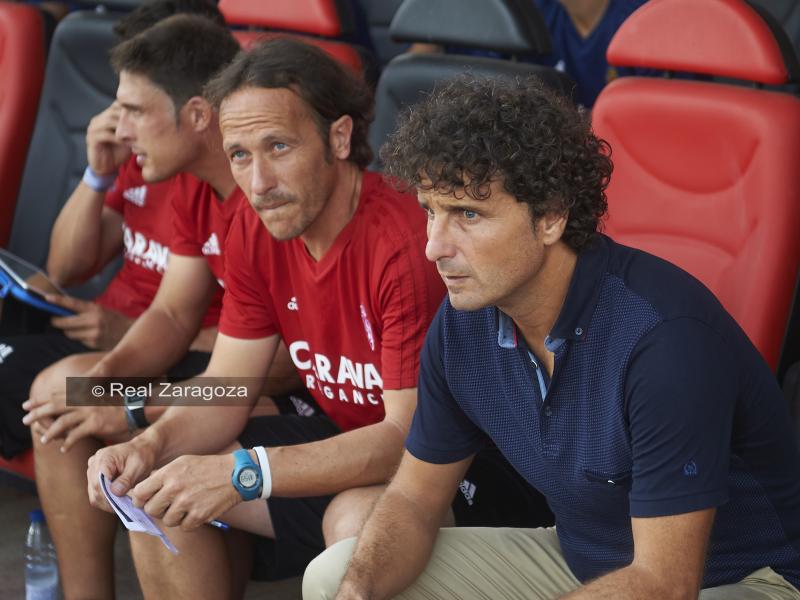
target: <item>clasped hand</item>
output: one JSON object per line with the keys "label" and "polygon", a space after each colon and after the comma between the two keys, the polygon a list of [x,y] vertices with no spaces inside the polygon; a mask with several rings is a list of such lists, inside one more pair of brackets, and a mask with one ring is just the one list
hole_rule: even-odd
{"label": "clasped hand", "polygon": [[135,441],[102,449],[90,460],[87,474],[90,499],[94,506],[110,511],[97,482],[101,471],[108,480],[113,480],[111,491],[119,495],[127,493],[137,507],[142,508],[149,515],[159,519],[168,527],[178,526],[187,531],[195,529],[228,511],[243,500],[230,482],[234,464],[232,455],[181,456],[163,467],[147,474],[153,462],[153,455]]}

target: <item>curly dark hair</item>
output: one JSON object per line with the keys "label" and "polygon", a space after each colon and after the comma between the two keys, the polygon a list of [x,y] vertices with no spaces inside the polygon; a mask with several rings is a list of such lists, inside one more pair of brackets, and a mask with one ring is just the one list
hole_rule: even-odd
{"label": "curly dark hair", "polygon": [[536,78],[486,78],[464,75],[444,83],[423,101],[409,108],[401,117],[397,128],[380,151],[387,175],[420,190],[449,194],[463,193],[480,200],[490,196],[490,182],[501,180],[505,190],[521,202],[527,203],[533,222],[550,213],[569,213],[562,240],[578,252],[593,239],[607,207],[605,191],[613,168],[608,144],[591,133],[587,116],[579,112],[570,101],[549,90]]}

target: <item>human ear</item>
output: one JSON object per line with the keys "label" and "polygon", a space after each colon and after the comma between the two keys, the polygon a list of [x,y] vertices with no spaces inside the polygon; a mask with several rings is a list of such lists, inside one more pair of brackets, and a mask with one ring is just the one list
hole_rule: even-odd
{"label": "human ear", "polygon": [[210,104],[203,98],[198,96],[194,96],[187,101],[182,108],[181,111],[191,127],[195,132],[202,133],[211,126],[213,118],[213,110]]}
{"label": "human ear", "polygon": [[343,115],[331,124],[329,132],[329,146],[333,155],[341,160],[345,160],[350,156],[351,144],[351,138],[353,130],[353,119],[348,115]]}
{"label": "human ear", "polygon": [[547,213],[539,220],[538,225],[539,234],[542,240],[545,245],[551,245],[560,240],[565,230],[568,217],[568,212],[559,213],[554,212]]}

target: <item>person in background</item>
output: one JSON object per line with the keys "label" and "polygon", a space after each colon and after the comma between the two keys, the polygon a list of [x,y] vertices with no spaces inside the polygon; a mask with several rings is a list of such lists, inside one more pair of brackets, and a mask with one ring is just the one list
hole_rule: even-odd
{"label": "person in background", "polygon": [[[51,278],[62,287],[80,284],[97,274],[122,253],[123,263],[104,292],[92,301],[53,296],[52,301],[74,312],[73,316],[53,318],[44,333],[0,336],[0,454],[9,459],[31,447],[30,429],[21,422],[25,414],[22,404],[28,399],[32,383],[40,372],[67,356],[111,349],[154,298],[167,264],[171,234],[170,180],[146,183],[129,147],[114,136],[122,107],[115,103],[91,120],[86,135],[88,165],[83,178],[64,205],[53,226],[46,269]],[[149,0],[114,24],[114,30],[121,40],[128,39],[166,17],[180,13],[201,14],[221,24],[225,21],[216,6],[207,0]],[[193,342],[190,355],[171,369],[170,375],[180,378],[199,373],[205,366],[214,339],[221,303],[221,292],[213,301],[203,321],[203,330]],[[42,435],[45,427],[37,430]]]}
{"label": "person in background", "polygon": [[648,70],[609,66],[606,57],[606,51],[613,36],[625,20],[647,0],[533,0],[542,14],[551,36],[553,50],[551,54],[536,61],[566,72],[576,83],[575,101],[590,109],[604,86],[620,76],[653,72]]}
{"label": "person in background", "polygon": [[[141,221],[167,230],[166,251],[131,231],[130,261],[136,266],[164,263],[153,299],[106,352],[85,352],[65,357],[36,376],[24,407],[29,411],[24,420],[34,431],[37,486],[58,553],[63,584],[68,597],[110,597],[113,593],[113,541],[117,521],[89,505],[83,482],[87,459],[108,440],[128,439],[163,410],[157,407],[125,406],[65,406],[65,376],[157,376],[167,373],[177,379],[203,372],[216,336],[216,329],[203,337],[203,360],[191,371],[176,378],[170,369],[182,360],[200,332],[209,305],[220,305],[224,243],[230,216],[241,198],[222,152],[215,112],[198,96],[207,80],[239,51],[239,45],[221,23],[199,15],[179,14],[158,22],[117,46],[132,43],[154,29],[168,38],[169,53],[149,59],[161,69],[156,74],[133,67],[122,70],[113,115],[105,114],[95,144],[101,150],[83,184],[90,189],[81,191],[88,205],[99,195],[99,204],[86,210],[101,210],[103,196],[92,188],[111,184],[114,165],[130,154],[133,171],[146,186],[169,180],[165,205],[155,221],[143,217]],[[141,185],[126,195],[124,202],[145,211],[151,207]],[[66,239],[85,235],[77,212],[70,216],[71,226],[62,229]],[[137,347],[138,357],[128,356],[114,367],[108,359]],[[156,336],[156,342],[137,344],[144,330]],[[176,19],[184,25],[169,30],[160,28]],[[75,299],[51,299],[71,307]],[[149,48],[140,46],[143,56]]]}
{"label": "person in background", "polygon": [[[578,104],[590,109],[605,85],[620,76],[638,74],[653,75],[654,70],[610,67],[606,59],[606,51],[613,36],[627,18],[647,0],[530,0],[534,3],[542,15],[551,37],[552,53],[548,55],[528,58],[523,56],[522,60],[550,66],[568,74],[576,84],[573,100]],[[503,57],[499,53],[452,47],[446,47],[447,52],[496,57]],[[410,51],[421,53],[443,51],[439,45],[418,43],[411,46]]]}

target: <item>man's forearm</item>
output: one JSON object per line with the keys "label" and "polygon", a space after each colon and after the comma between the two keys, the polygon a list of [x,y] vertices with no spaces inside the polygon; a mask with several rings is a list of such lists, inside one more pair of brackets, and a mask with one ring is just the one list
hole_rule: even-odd
{"label": "man's forearm", "polygon": [[80,183],[73,192],[54,223],[50,243],[50,249],[47,262],[47,270],[51,277],[60,284],[67,285],[78,282],[90,274],[99,260],[102,234],[102,217],[104,193],[91,190],[85,183]]}
{"label": "man's forearm", "polygon": [[[155,467],[160,467],[183,455],[189,454],[198,455],[219,454],[234,442],[245,426],[251,407],[247,406],[172,406],[166,409],[158,420],[136,437],[141,443],[145,443],[154,451],[156,459]],[[188,380],[180,385],[191,384],[192,380]]]}
{"label": "man's forearm", "polygon": [[429,560],[443,515],[432,515],[426,510],[422,510],[399,490],[390,486],[378,502],[360,536],[348,569],[340,585],[340,596],[344,598],[367,598],[376,600],[395,596],[415,581]]}
{"label": "man's forearm", "polygon": [[97,364],[94,370],[97,375],[112,377],[132,377],[136,376],[149,377],[162,374],[184,356],[191,344],[196,332],[180,325],[174,318],[159,309],[151,307],[136,321],[116,347]]}
{"label": "man's forearm", "polygon": [[648,600],[652,598],[683,600],[691,598],[696,599],[699,593],[699,589],[694,587],[687,580],[660,580],[649,570],[632,564],[627,567],[611,572],[564,596],[562,600]]}
{"label": "man's forearm", "polygon": [[272,495],[284,497],[301,497],[333,494],[351,488],[384,483],[394,474],[402,454],[404,435],[396,426],[385,421],[340,434],[324,440],[298,445],[269,448],[268,452],[273,481]]}

